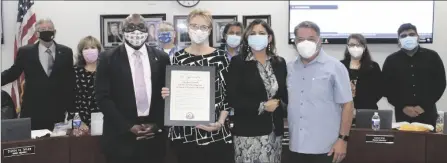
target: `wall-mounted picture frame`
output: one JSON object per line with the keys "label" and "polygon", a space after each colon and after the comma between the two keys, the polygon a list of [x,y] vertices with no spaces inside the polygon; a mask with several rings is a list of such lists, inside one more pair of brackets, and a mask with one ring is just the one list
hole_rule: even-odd
{"label": "wall-mounted picture frame", "polygon": [[[100,15],[100,22],[101,42],[104,48],[107,49],[119,46],[124,42],[123,29],[123,20],[130,15],[122,14],[119,15]],[[145,19],[145,23],[148,27],[149,33],[148,39],[146,43],[150,46],[158,46],[158,31],[158,26],[162,21],[166,20],[166,14],[141,14]]]}
{"label": "wall-mounted picture frame", "polygon": [[244,15],[243,18],[243,23],[244,27],[248,27],[249,24],[253,21],[257,19],[259,19],[263,20],[269,24],[271,27],[271,15]]}
{"label": "wall-mounted picture frame", "polygon": [[188,16],[186,15],[175,15],[173,18],[174,30],[175,28],[176,33],[175,44],[179,47],[185,48],[186,47],[190,45],[191,45],[191,40],[188,33],[188,25],[187,20]]}
{"label": "wall-mounted picture frame", "polygon": [[210,42],[210,46],[215,47],[220,47],[223,42],[222,42],[224,39],[223,35],[224,37],[223,31],[225,27],[228,23],[233,22],[238,20],[238,16],[236,15],[214,15],[216,16],[212,16],[213,20],[212,27],[213,28],[211,32],[209,40]]}

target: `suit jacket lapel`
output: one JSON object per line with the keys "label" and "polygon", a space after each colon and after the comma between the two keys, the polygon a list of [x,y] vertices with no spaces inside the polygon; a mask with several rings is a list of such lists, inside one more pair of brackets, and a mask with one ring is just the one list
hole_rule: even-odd
{"label": "suit jacket lapel", "polygon": [[[123,80],[124,81],[126,85],[130,85],[131,87],[130,89],[134,90],[133,81],[131,67],[130,67],[128,55],[125,47],[123,43],[122,45],[119,46],[119,51],[120,49],[119,55],[119,59],[121,67]],[[132,91],[134,92],[136,91]]]}
{"label": "suit jacket lapel", "polygon": [[40,68],[41,71],[40,71],[44,76],[48,77],[48,76],[45,71],[45,69],[40,60],[40,58],[39,54],[40,56],[39,52],[40,54],[39,47],[39,42],[38,42],[35,44],[34,45],[31,57],[32,57],[32,58],[35,62],[38,69]]}
{"label": "suit jacket lapel", "polygon": [[50,76],[57,71],[59,66],[60,66],[62,62],[63,64],[63,55],[61,51],[61,46],[59,45],[55,42],[54,41],[55,49],[55,53],[54,51],[55,56],[54,54],[55,57],[52,70],[50,74]]}
{"label": "suit jacket lapel", "polygon": [[147,48],[148,56],[150,64],[151,70],[151,81],[155,81],[158,79],[156,79],[158,75],[158,71],[159,65],[158,67],[159,61],[158,61],[159,59],[156,53],[153,49],[148,46],[146,46]]}

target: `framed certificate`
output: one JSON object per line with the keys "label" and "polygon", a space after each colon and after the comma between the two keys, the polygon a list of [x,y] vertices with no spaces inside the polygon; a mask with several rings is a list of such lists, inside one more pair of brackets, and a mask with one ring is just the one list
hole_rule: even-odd
{"label": "framed certificate", "polygon": [[164,122],[166,126],[195,126],[199,124],[207,124],[215,122],[215,78],[216,72],[215,67],[211,66],[167,66],[166,71],[166,87],[170,89],[170,96],[166,97],[165,102],[165,117]]}

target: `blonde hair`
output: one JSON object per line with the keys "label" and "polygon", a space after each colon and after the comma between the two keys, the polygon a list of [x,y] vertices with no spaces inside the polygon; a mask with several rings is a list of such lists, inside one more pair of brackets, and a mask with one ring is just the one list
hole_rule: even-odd
{"label": "blonde hair", "polygon": [[158,32],[162,32],[175,31],[173,24],[169,22],[165,21],[161,22],[159,25]]}
{"label": "blonde hair", "polygon": [[208,11],[206,10],[196,9],[192,11],[191,11],[188,16],[187,21],[189,25],[191,19],[195,17],[200,16],[205,19],[205,20],[209,22],[209,27],[212,28],[212,21],[213,21],[211,13]]}
{"label": "blonde hair", "polygon": [[100,42],[95,37],[91,36],[87,36],[80,40],[80,41],[77,47],[77,54],[78,56],[77,61],[77,65],[82,67],[85,66],[86,62],[84,58],[83,57],[82,52],[84,48],[88,46],[92,46],[98,49],[98,50],[100,53],[103,49]]}

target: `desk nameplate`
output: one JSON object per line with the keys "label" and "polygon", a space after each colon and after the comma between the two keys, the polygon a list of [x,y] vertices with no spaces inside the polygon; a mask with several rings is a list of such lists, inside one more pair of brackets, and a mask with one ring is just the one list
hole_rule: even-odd
{"label": "desk nameplate", "polygon": [[367,143],[384,144],[394,144],[394,135],[377,135],[367,134],[365,137],[365,142]]}
{"label": "desk nameplate", "polygon": [[3,149],[3,157],[12,157],[17,156],[30,155],[35,154],[35,146],[33,145],[31,146],[24,146],[11,148]]}

